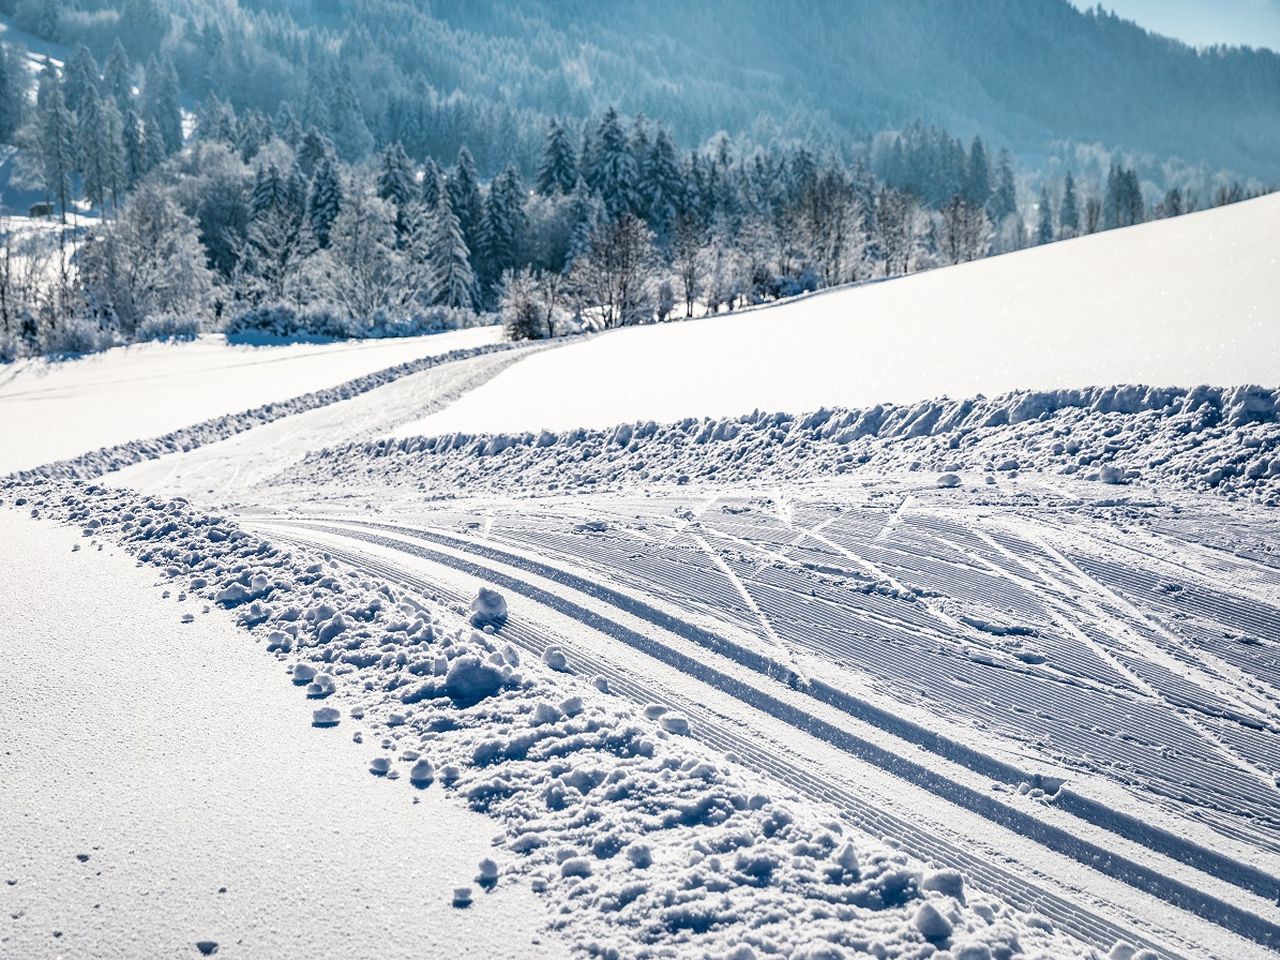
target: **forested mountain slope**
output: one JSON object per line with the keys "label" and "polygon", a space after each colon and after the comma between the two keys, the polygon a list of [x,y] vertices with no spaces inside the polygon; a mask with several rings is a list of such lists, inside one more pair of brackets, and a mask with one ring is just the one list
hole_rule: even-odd
{"label": "forested mountain slope", "polygon": [[768,141],[781,137],[840,144],[920,118],[965,137],[976,133],[1029,155],[1047,150],[1052,142],[1100,143],[1160,159],[1175,157],[1272,181],[1280,175],[1280,56],[1272,51],[1226,48],[1198,51],[1098,10],[1083,13],[1066,0],[805,0],[708,0],[695,4],[672,0],[286,0],[3,0],[24,27],[69,42],[87,41],[101,59],[118,33],[138,60],[163,46],[172,52],[185,89],[202,98],[212,91],[236,105],[272,112],[288,100],[305,125],[326,112],[326,125],[341,127],[361,112],[370,132],[334,130],[336,141],[350,134],[355,150],[398,138],[414,153],[450,156],[468,142],[483,169],[497,169],[512,159],[527,165],[541,141],[547,115],[587,117],[614,103],[624,115],[643,112],[673,126],[688,145],[721,130]]}

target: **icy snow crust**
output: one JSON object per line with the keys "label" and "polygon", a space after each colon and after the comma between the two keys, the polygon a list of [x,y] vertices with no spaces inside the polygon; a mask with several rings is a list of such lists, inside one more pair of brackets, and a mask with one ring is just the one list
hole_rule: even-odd
{"label": "icy snow crust", "polygon": [[992,399],[934,400],[906,406],[880,405],[863,410],[821,410],[803,416],[781,413],[722,418],[689,418],[674,424],[632,423],[607,429],[492,435],[463,433],[363,442],[314,452],[288,479],[316,487],[370,479],[436,494],[465,489],[544,490],[698,482],[733,483],[801,480],[843,474],[922,470],[939,472],[978,471],[989,475],[1023,471],[1060,474],[1119,486],[1132,483],[1202,490],[1274,504],[1280,501],[1280,390],[1255,386],[1187,389],[1121,386],[1045,392],[1020,391]]}
{"label": "icy snow crust", "polygon": [[[822,820],[814,808],[768,790],[687,737],[685,723],[652,721],[587,683],[573,682],[526,658],[500,634],[469,627],[466,607],[423,602],[322,555],[277,547],[219,517],[202,516],[184,501],[169,501],[67,481],[6,484],[4,503],[83,527],[86,537],[117,541],[184,589],[227,608],[285,664],[312,697],[377,733],[367,741],[371,773],[404,782],[388,789],[448,789],[504,824],[492,861],[479,866],[478,885],[519,882],[547,894],[552,926],[587,954],[609,957],[676,956],[938,957],[985,958],[1092,956],[1044,920],[1025,916],[968,889],[955,871],[927,867],[870,837]],[[454,897],[455,906],[469,903],[473,891],[464,885]]]}

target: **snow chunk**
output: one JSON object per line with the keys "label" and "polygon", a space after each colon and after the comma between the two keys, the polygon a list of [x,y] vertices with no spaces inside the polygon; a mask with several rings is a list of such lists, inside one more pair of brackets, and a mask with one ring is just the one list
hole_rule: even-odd
{"label": "snow chunk", "polygon": [[490,625],[496,630],[501,628],[506,622],[508,618],[508,607],[503,595],[487,587],[481,587],[471,604],[471,624],[479,629]]}
{"label": "snow chunk", "polygon": [[559,647],[551,646],[546,649],[542,656],[543,662],[549,667],[554,670],[564,672],[568,671],[568,663],[566,655]]}
{"label": "snow chunk", "polygon": [[312,725],[318,727],[332,727],[337,725],[340,720],[340,711],[333,707],[326,706],[313,710],[313,718]]}
{"label": "snow chunk", "polygon": [[511,676],[510,667],[500,668],[483,660],[475,654],[465,654],[450,661],[445,681],[445,691],[458,706],[471,706],[493,695],[507,683]]}
{"label": "snow chunk", "polygon": [[927,940],[933,942],[943,941],[950,937],[953,928],[949,920],[940,913],[932,903],[926,902],[919,907],[914,916],[913,923],[922,936]]}

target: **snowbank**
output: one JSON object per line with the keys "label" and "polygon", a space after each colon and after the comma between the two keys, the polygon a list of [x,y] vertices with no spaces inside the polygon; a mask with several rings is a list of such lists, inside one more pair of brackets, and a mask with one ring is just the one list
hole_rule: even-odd
{"label": "snowbank", "polygon": [[[824,819],[821,811],[781,796],[702,747],[592,686],[585,678],[528,661],[497,631],[471,629],[467,609],[425,604],[324,557],[283,550],[216,517],[201,516],[184,501],[166,501],[69,481],[7,484],[1,498],[13,505],[80,525],[89,538],[117,542],[173,579],[176,586],[232,611],[283,663],[329,674],[336,685],[330,702],[368,729],[369,770],[404,790],[447,789],[501,822],[504,830],[476,879],[481,887],[520,882],[547,896],[554,927],[583,954],[609,957],[657,955],[879,957],[923,958],[949,947],[956,956],[1086,955],[1085,949],[1055,933],[1043,918],[1020,915],[949,876],[944,882],[881,839]],[[454,904],[471,903],[471,888],[460,885]]]}
{"label": "snowbank", "polygon": [[724,417],[755,409],[793,411],[890,403],[907,404],[944,394],[956,397],[1112,383],[1262,383],[1277,387],[1280,349],[1280,193],[1234,205],[1091,236],[858,288],[831,291],[790,304],[687,322],[624,329],[524,360],[454,406],[400,430],[399,436],[460,432],[562,430],[639,420],[672,421],[688,416]]}
{"label": "snowbank", "polygon": [[86,450],[164,433],[201,420],[264,404],[277,403],[306,392],[320,390],[414,359],[495,343],[502,336],[500,327],[488,327],[407,339],[261,347],[228,345],[221,337],[209,336],[193,342],[137,344],[70,361],[28,360],[0,368],[0,475],[76,455]]}
{"label": "snowbank", "polygon": [[1280,390],[1254,387],[1188,389],[1116,386],[1044,392],[1022,391],[991,399],[935,400],[904,406],[880,405],[860,410],[822,410],[802,416],[781,413],[718,419],[689,418],[673,424],[632,423],[601,430],[482,435],[463,433],[354,444],[312,453],[298,470],[298,482],[320,485],[364,479],[439,492],[478,487],[545,490],[700,481],[732,483],[800,479],[863,470],[1010,473],[1015,470],[1053,472],[1111,483],[1167,484],[1186,489],[1205,489],[1271,503],[1280,501]]}

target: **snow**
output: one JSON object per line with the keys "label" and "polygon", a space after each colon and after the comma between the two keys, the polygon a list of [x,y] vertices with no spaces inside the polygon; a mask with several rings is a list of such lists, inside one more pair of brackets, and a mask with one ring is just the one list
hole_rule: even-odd
{"label": "snow", "polygon": [[495,326],[413,338],[272,346],[231,345],[217,335],[184,344],[147,343],[112,349],[101,354],[68,361],[30,360],[0,368],[0,464],[0,474],[29,468],[96,448],[161,434],[205,419],[327,388],[407,361],[498,342],[502,332]]}
{"label": "snow", "polygon": [[755,410],[799,412],[827,407],[863,407],[881,403],[910,403],[945,394],[954,397],[1138,382],[1162,386],[1257,383],[1276,387],[1280,369],[1280,193],[1246,202],[885,282],[813,296],[790,304],[693,321],[625,329],[530,357],[451,407],[398,429],[396,436],[452,433],[497,433],[599,427],[638,420],[674,421],[688,416],[731,417]]}
{"label": "snow", "polygon": [[452,885],[467,880],[490,847],[493,823],[437,791],[410,797],[352,773],[364,752],[346,736],[311,728],[307,704],[226,612],[215,611],[181,627],[178,611],[198,606],[161,599],[153,571],[116,550],[69,552],[80,532],[0,508],[0,569],[6,621],[0,668],[0,811],[0,872],[0,955],[9,957],[197,955],[197,951],[222,957],[280,958],[333,955],[407,958],[454,955],[460,943],[494,957],[565,956],[564,945],[542,933],[543,907],[525,887],[501,884],[463,914],[451,908]]}

